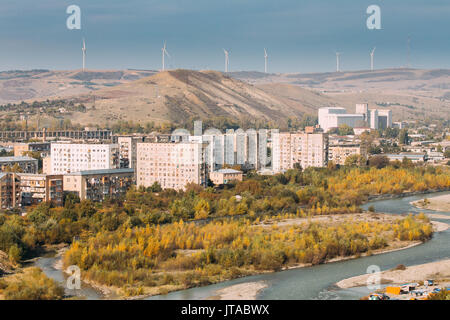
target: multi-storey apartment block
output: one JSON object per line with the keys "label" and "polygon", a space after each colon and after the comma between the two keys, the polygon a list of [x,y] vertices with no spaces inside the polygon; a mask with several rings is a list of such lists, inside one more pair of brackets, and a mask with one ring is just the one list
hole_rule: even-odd
{"label": "multi-storey apartment block", "polygon": [[330,144],[328,150],[328,161],[332,161],[335,164],[344,165],[347,158],[352,155],[360,155],[367,158],[367,153],[364,147],[363,147],[358,143],[337,143],[335,144]]}
{"label": "multi-storey apartment block", "polygon": [[283,172],[287,170],[292,169],[297,165],[301,166],[304,169],[310,167],[323,167],[327,165],[328,141],[328,134],[316,133],[311,134],[305,133],[284,133],[272,132],[272,165],[273,172]]}
{"label": "multi-storey apartment block", "polygon": [[115,169],[119,167],[119,146],[116,144],[82,144],[60,143],[52,143],[51,148],[51,153],[50,168],[46,168],[46,171],[52,174],[63,174],[91,170],[96,170]]}
{"label": "multi-storey apartment block", "polygon": [[69,173],[64,175],[64,179],[63,184],[64,188],[64,192],[71,192],[77,195],[81,200],[102,201],[108,198],[112,199],[116,199],[126,194],[126,193],[133,183],[134,169],[126,168],[124,169],[91,170]]}
{"label": "multi-storey apartment block", "polygon": [[[205,143],[208,143],[206,154],[206,161],[211,171],[219,170],[225,165],[239,165],[247,169],[259,169],[265,167],[268,162],[268,147],[267,143],[268,139],[268,131],[264,129],[258,131],[251,129],[244,131],[241,129],[236,130],[230,129],[223,135],[219,130],[209,129],[199,139]],[[197,135],[194,140],[199,141]]]}
{"label": "multi-storey apartment block", "polygon": [[6,171],[9,169],[13,169],[14,167],[18,168],[20,172],[27,173],[37,173],[38,171],[38,160],[27,156],[19,156],[15,157],[0,157],[0,171]]}
{"label": "multi-storey apartment block", "polygon": [[136,168],[137,154],[137,143],[145,142],[145,137],[131,136],[118,136],[117,141],[119,148],[119,158],[120,168]]}
{"label": "multi-storey apartment block", "polygon": [[205,162],[206,144],[193,142],[182,142],[178,143],[137,143],[137,186],[151,187],[155,182],[160,184],[163,189],[173,189],[178,190],[185,189],[186,185],[190,183],[206,186],[207,180],[207,166]]}
{"label": "multi-storey apartment block", "polygon": [[50,152],[51,144],[48,142],[34,142],[32,143],[16,143],[14,146],[14,156],[23,156],[28,152],[39,152],[42,158],[43,157],[49,156]]}
{"label": "multi-storey apartment block", "polygon": [[0,209],[9,209],[17,207],[20,203],[20,193],[19,180],[17,174],[9,172],[0,173]]}
{"label": "multi-storey apartment block", "polygon": [[36,205],[42,202],[51,202],[58,206],[63,206],[63,175],[28,174],[18,174],[20,181],[21,202],[22,206]]}

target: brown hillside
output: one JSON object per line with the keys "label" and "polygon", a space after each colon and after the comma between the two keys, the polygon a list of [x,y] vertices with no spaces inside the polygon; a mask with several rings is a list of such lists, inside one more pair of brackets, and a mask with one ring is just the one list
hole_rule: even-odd
{"label": "brown hillside", "polygon": [[311,110],[312,105],[282,97],[278,97],[262,89],[236,79],[231,78],[219,72],[207,71],[174,70],[159,73],[155,75],[108,89],[99,90],[95,92],[96,101],[95,109],[89,108],[87,113],[76,114],[76,121],[84,123],[94,123],[100,121],[107,123],[114,122],[118,120],[147,121],[171,121],[178,122],[192,116],[199,116],[203,118],[222,116],[237,119],[248,117],[279,121],[294,116],[299,116]]}

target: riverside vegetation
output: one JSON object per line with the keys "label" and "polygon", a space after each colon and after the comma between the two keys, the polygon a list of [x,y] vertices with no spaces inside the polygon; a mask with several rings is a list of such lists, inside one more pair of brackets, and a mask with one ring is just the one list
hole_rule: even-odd
{"label": "riverside vegetation", "polygon": [[[374,195],[450,188],[450,169],[443,167],[424,167],[405,162],[386,164],[382,161],[372,161],[372,166],[360,167],[349,165],[340,168],[331,164],[328,168],[297,169],[273,176],[261,176],[250,173],[244,181],[233,183],[222,188],[205,188],[190,184],[185,191],[163,190],[156,184],[149,188],[132,188],[122,200],[94,203],[67,196],[64,207],[54,207],[47,202],[30,209],[26,217],[10,214],[0,214],[0,249],[8,254],[11,261],[17,263],[36,254],[42,246],[64,243],[72,244],[64,258],[65,265],[77,264],[81,269],[83,278],[99,284],[114,287],[123,295],[156,294],[221,281],[259,272],[271,271],[304,263],[319,264],[334,258],[364,254],[387,247],[391,241],[425,241],[431,237],[432,229],[425,216],[407,217],[388,223],[347,219],[336,225],[315,223],[313,217],[361,212],[359,205]],[[304,218],[304,223],[283,227],[273,226],[264,229],[260,222],[269,219],[281,220],[287,218]]]}

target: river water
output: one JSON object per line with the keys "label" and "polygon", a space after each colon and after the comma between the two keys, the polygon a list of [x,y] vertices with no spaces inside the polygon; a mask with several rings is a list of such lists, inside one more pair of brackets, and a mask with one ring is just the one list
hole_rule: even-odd
{"label": "river water", "polygon": [[[450,229],[442,232],[435,233],[432,239],[424,244],[407,249],[373,256],[304,268],[294,269],[273,273],[242,278],[213,285],[174,292],[166,295],[150,297],[146,300],[171,300],[182,299],[197,300],[206,299],[216,295],[216,291],[236,284],[260,281],[265,281],[268,286],[258,294],[258,299],[357,299],[371,292],[367,288],[363,287],[342,290],[335,287],[335,283],[343,279],[366,273],[368,267],[374,265],[379,266],[382,271],[393,268],[399,264],[410,266],[442,260],[450,257]],[[417,209],[409,204],[413,201],[450,193],[449,191],[425,195],[419,195],[395,199],[375,201],[362,206],[365,210],[372,204],[376,211],[393,214],[418,213],[435,213],[450,216],[450,212],[440,212]],[[64,276],[60,270],[56,270],[53,265],[57,258],[40,258],[36,264],[50,277],[61,283],[65,281]],[[82,290],[66,290],[68,294],[84,296],[88,299],[101,299],[101,295],[95,290],[83,284]],[[448,224],[448,220],[433,219]]]}

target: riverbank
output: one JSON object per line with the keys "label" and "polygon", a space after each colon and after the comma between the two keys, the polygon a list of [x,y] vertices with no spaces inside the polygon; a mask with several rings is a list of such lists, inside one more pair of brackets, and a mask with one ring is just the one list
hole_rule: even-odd
{"label": "riverbank", "polygon": [[411,206],[412,205],[420,209],[424,209],[436,211],[450,212],[450,194],[446,194],[448,195],[444,195],[430,198],[426,198],[422,200],[411,202]]}
{"label": "riverbank", "polygon": [[216,295],[213,296],[207,299],[209,300],[256,300],[257,297],[260,291],[266,288],[269,285],[263,281],[258,282],[252,282],[239,284],[235,285],[216,291]]}
{"label": "riverbank", "polygon": [[[401,284],[415,282],[421,282],[430,279],[441,281],[448,281],[450,278],[450,259],[425,264],[407,267],[403,270],[387,270],[380,273],[381,283]],[[346,289],[354,287],[359,287],[366,286],[368,278],[373,276],[373,274],[366,274],[342,280],[335,284],[336,286],[342,289]]]}
{"label": "riverbank", "polygon": [[[315,216],[310,220],[321,224],[329,220],[331,224],[337,223],[337,220],[349,218],[350,217],[355,218],[355,220],[364,219],[373,215],[375,218],[378,214],[368,213],[362,214],[337,215],[327,216]],[[371,255],[386,253],[406,249],[421,244],[421,242],[412,242],[408,243],[404,242],[397,242],[395,245],[369,253]],[[162,291],[156,290],[149,292],[146,289],[145,295],[146,297],[156,295],[177,291],[198,286],[194,285],[189,287],[170,287],[165,286]],[[302,224],[308,222],[308,218],[301,218],[297,219],[285,219],[274,222],[279,227],[289,226]],[[327,260],[324,264],[338,261],[354,259],[366,255],[362,255],[346,257],[338,257],[333,259]],[[94,283],[89,284],[97,289],[111,289],[115,292],[122,290],[119,288],[111,288],[103,286],[100,286]],[[248,272],[245,276],[267,273],[270,273],[267,271],[256,271],[252,272]],[[296,265],[294,266],[288,266],[289,269],[297,269],[311,265]],[[210,284],[223,282],[236,278],[226,279],[218,279]],[[378,222],[389,224],[389,220],[380,219],[380,215],[378,215]],[[105,299],[111,299],[111,296],[105,291],[106,295]],[[130,297],[120,296],[119,299],[125,299]],[[141,298],[144,296],[134,297],[135,298]],[[385,215],[389,217],[393,215]],[[435,231],[439,231],[436,228]]]}
{"label": "riverbank", "polygon": [[[295,263],[293,259],[277,266],[267,259],[266,264],[268,268],[262,268],[254,265],[240,268],[229,269],[224,273],[207,275],[205,272],[200,281],[195,281],[194,274],[189,274],[190,270],[181,270],[161,271],[157,270],[148,276],[156,279],[163,276],[167,279],[179,279],[181,280],[162,283],[152,286],[148,286],[137,283],[123,288],[100,285],[91,281],[84,281],[95,288],[102,290],[105,299],[138,299],[160,295],[192,288],[221,283],[248,276],[267,274],[288,269],[296,269],[321,264],[326,264],[389,252],[408,248],[421,244],[421,241],[414,240],[410,241],[400,240],[395,235],[392,226],[399,225],[399,221],[406,218],[402,215],[397,215],[374,213],[358,213],[327,216],[317,216],[309,218],[291,218],[266,220],[260,223],[248,227],[248,237],[254,234],[266,234],[266,236],[281,237],[293,243],[296,233],[309,232],[310,228],[317,228],[319,234],[327,229],[331,233],[340,228],[342,235],[345,230],[352,230],[356,228],[368,244],[371,240],[380,242],[379,246],[370,245],[366,251],[355,251],[360,253],[347,256],[336,256],[336,254],[327,257],[323,252],[310,262],[306,263]],[[253,285],[245,287],[245,300],[253,296],[257,296],[262,287]],[[237,294],[242,290],[237,289],[211,294],[213,298],[218,299],[222,296],[230,297]],[[197,250],[178,250],[177,254],[189,257],[198,254]],[[215,270],[220,270],[217,265]],[[186,281],[186,277],[191,277]]]}
{"label": "riverbank", "polygon": [[423,191],[417,191],[403,192],[399,194],[387,194],[369,195],[367,200],[365,203],[375,202],[377,201],[395,199],[403,198],[420,195],[450,191],[450,187],[445,189],[435,189]]}

